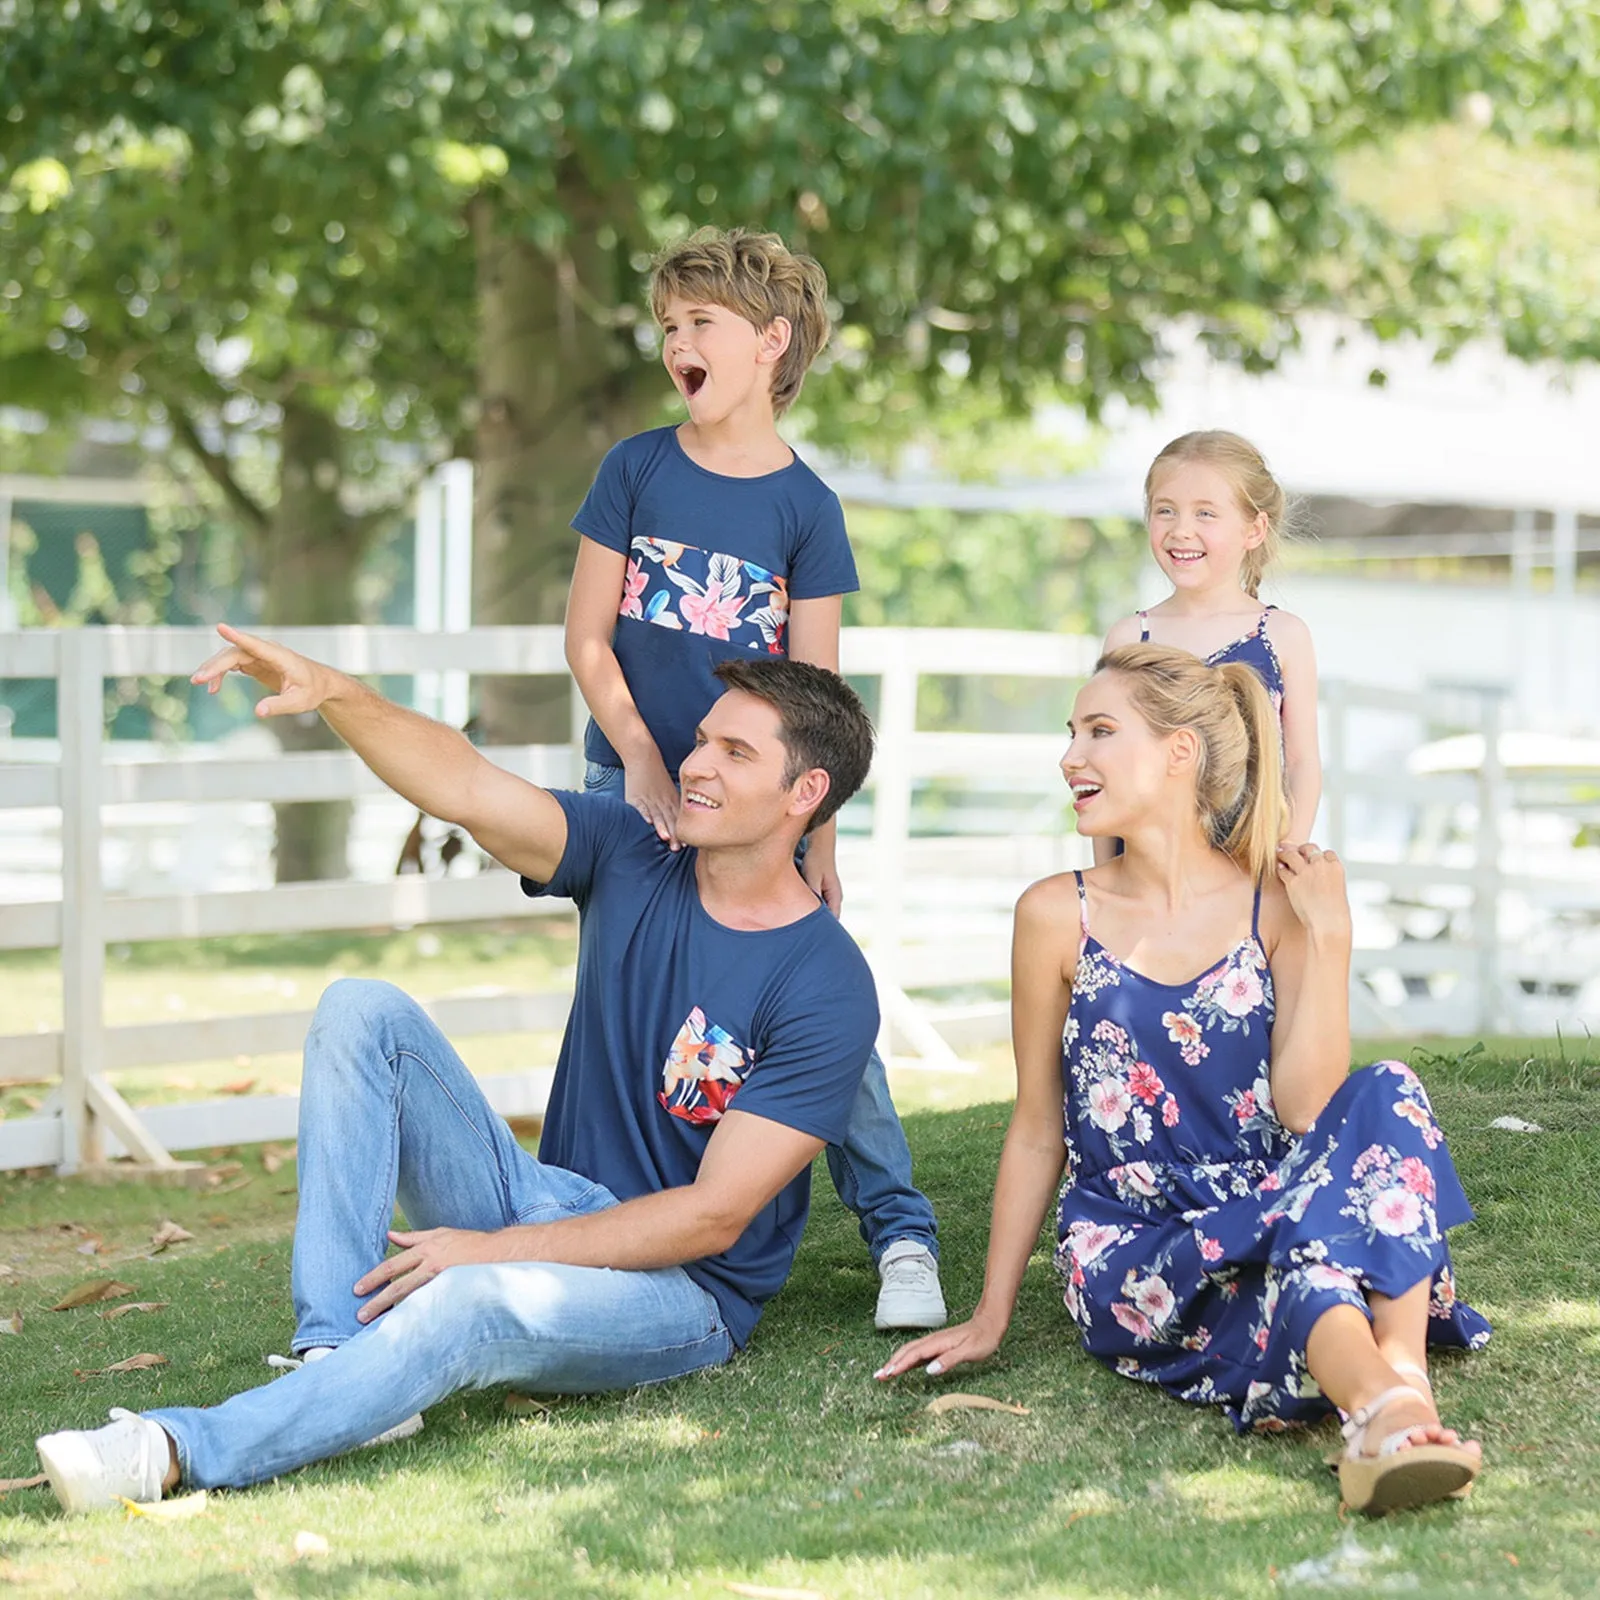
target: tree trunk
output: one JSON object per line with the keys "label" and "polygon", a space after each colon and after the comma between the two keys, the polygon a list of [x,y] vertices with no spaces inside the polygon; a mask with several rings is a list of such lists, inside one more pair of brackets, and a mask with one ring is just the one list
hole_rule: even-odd
{"label": "tree trunk", "polygon": [[[354,583],[366,543],[362,526],[343,509],[338,498],[343,472],[343,442],[337,422],[315,407],[292,399],[285,403],[280,434],[279,499],[260,547],[260,565],[264,586],[263,622],[267,627],[348,624],[358,620]],[[352,806],[348,801],[276,803],[275,877],[279,883],[348,877],[347,842]],[[271,726],[285,751],[340,748],[342,744],[317,714],[272,720]]]}
{"label": "tree trunk", "polygon": [[[478,625],[561,622],[578,538],[569,527],[604,452],[632,430],[662,392],[639,380],[649,373],[628,325],[612,308],[640,304],[641,296],[623,250],[606,239],[628,233],[575,173],[559,183],[569,234],[554,254],[514,231],[501,197],[484,192],[472,203],[471,220],[477,260],[480,340],[474,519],[473,621]],[[485,678],[479,685],[477,716],[485,743],[564,742],[570,735],[570,685],[566,677]]]}

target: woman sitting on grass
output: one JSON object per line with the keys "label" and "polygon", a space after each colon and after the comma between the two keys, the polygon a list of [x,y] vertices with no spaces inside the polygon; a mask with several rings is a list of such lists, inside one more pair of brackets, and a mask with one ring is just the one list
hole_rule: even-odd
{"label": "woman sitting on grass", "polygon": [[933,1375],[988,1357],[1001,1343],[1046,1209],[1061,1177],[1057,1256],[1068,1308],[1090,1353],[1117,1371],[1190,1401],[1222,1405],[1238,1429],[1274,1430],[1344,1411],[1346,1446],[1337,1463],[1345,1502],[1373,1514],[1460,1494],[1479,1472],[1481,1448],[1440,1424],[1425,1369],[1428,1344],[1475,1348],[1490,1337],[1485,1319],[1455,1298],[1444,1229],[1472,1216],[1419,1079],[1395,1061],[1349,1074],[1348,984],[1351,930],[1341,864],[1315,845],[1281,846],[1285,813],[1276,721],[1267,693],[1248,665],[1212,667],[1177,649],[1141,644],[1110,651],[1077,698],[1064,769],[1082,835],[1121,837],[1126,852],[1102,866],[1037,882],[1018,902],[1013,949],[1013,1012],[1018,1091],[998,1174],[984,1291],[971,1320],[904,1345],[876,1375],[887,1379],[923,1363]]}

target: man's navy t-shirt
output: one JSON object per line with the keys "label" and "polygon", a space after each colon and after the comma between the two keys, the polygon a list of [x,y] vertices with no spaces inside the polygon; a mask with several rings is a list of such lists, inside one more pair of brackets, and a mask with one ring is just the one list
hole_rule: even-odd
{"label": "man's navy t-shirt", "polygon": [[[717,1122],[729,1105],[831,1143],[841,1139],[879,1023],[869,966],[851,938],[824,906],[788,926],[763,931],[735,931],[711,919],[700,902],[692,847],[672,853],[637,811],[612,797],[555,792],[568,818],[568,839],[560,865],[547,885],[523,880],[525,892],[571,897],[581,912],[575,992],[541,1139],[540,1159],[600,1182],[621,1200],[692,1183]],[[734,1342],[743,1347],[759,1317],[761,1305],[784,1283],[801,1236],[810,1197],[808,1170],[795,1177],[752,1221],[728,1252],[685,1265],[684,1271],[715,1297]]]}
{"label": "man's navy t-shirt", "polygon": [[[627,438],[609,451],[572,525],[581,534],[630,558],[612,646],[635,704],[673,776],[692,745],[695,727],[722,691],[712,671],[721,660],[786,654],[790,602],[852,592],[859,584],[838,497],[797,457],[787,468],[755,478],[735,478],[711,472],[689,459],[671,426]],[[592,719],[586,733],[586,755],[590,761],[618,767],[622,760]]]}

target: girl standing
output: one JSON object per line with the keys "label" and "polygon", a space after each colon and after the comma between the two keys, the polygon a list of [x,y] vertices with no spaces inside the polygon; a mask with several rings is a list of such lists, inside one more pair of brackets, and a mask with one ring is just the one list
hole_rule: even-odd
{"label": "girl standing", "polygon": [[[1313,827],[1322,786],[1318,746],[1316,662],[1309,630],[1300,618],[1259,601],[1259,585],[1282,542],[1288,499],[1255,447],[1235,433],[1212,430],[1187,433],[1168,444],[1150,465],[1143,490],[1152,556],[1174,588],[1166,600],[1118,621],[1106,635],[1105,650],[1141,641],[1183,648],[1213,666],[1239,661],[1253,668],[1264,682],[1280,716],[1290,841],[1305,841]],[[1096,841],[1096,862],[1110,859],[1115,841]]]}

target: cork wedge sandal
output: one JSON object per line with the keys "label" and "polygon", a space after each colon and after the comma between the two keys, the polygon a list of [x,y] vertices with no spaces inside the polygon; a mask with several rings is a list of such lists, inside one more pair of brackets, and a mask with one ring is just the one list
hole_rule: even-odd
{"label": "cork wedge sandal", "polygon": [[1350,1416],[1342,1430],[1347,1444],[1337,1463],[1342,1500],[1352,1509],[1372,1516],[1459,1496],[1476,1478],[1481,1460],[1460,1445],[1410,1443],[1409,1436],[1417,1424],[1403,1426],[1380,1438],[1375,1451],[1366,1450],[1367,1435],[1386,1406],[1401,1398],[1415,1398],[1419,1391],[1407,1383],[1385,1390]]}

